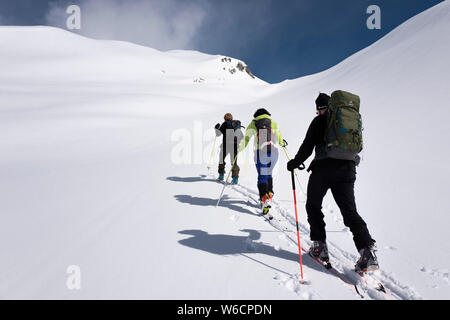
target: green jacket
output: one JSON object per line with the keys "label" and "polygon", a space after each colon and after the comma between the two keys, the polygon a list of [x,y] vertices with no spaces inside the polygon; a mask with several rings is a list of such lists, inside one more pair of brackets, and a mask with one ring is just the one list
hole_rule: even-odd
{"label": "green jacket", "polygon": [[239,145],[238,152],[242,152],[247,146],[252,137],[255,136],[254,150],[258,150],[259,144],[256,139],[258,139],[257,134],[258,131],[255,125],[255,121],[260,119],[265,118],[271,119],[272,142],[278,144],[282,147],[284,145],[282,136],[280,131],[276,122],[272,120],[269,115],[264,114],[257,117],[252,120],[252,121],[248,126],[245,133],[244,138]]}

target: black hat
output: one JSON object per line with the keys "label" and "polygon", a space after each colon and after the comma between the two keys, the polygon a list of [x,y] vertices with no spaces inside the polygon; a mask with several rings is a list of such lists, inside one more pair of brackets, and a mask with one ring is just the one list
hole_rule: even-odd
{"label": "black hat", "polygon": [[320,93],[316,100],[315,101],[316,105],[316,109],[319,110],[323,109],[328,107],[328,103],[329,103],[330,96],[324,93]]}
{"label": "black hat", "polygon": [[254,118],[255,118],[264,114],[269,115],[267,116],[271,116],[271,115],[266,109],[262,108],[258,109],[254,114]]}

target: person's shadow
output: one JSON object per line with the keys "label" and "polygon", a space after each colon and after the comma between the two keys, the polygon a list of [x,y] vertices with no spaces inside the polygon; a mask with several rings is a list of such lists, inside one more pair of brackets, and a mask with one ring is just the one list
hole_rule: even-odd
{"label": "person's shadow", "polygon": [[[257,216],[258,214],[251,211],[243,207],[244,205],[251,206],[257,208],[257,206],[252,204],[248,201],[244,200],[232,200],[226,195],[224,195],[218,207],[225,207],[235,211],[252,215]],[[215,207],[217,203],[218,199],[205,198],[201,197],[195,197],[188,195],[174,195],[175,199],[182,203],[199,206],[208,206]]]}
{"label": "person's shadow", "polygon": [[165,178],[170,181],[177,182],[217,182],[215,183],[219,182],[215,179],[209,178],[208,179],[206,175],[201,175],[197,177],[179,177],[173,176]]}
{"label": "person's shadow", "polygon": [[196,249],[219,255],[241,255],[266,266],[281,272],[286,273],[285,271],[279,270],[248,256],[247,254],[256,253],[260,253],[293,261],[298,261],[298,254],[293,253],[285,250],[277,250],[273,247],[267,244],[253,241],[259,240],[261,236],[261,233],[255,230],[250,230],[246,229],[240,231],[249,233],[248,235],[240,236],[221,234],[210,234],[202,230],[187,230],[179,231],[180,234],[192,236],[185,239],[179,240],[179,243],[185,246]]}
{"label": "person's shadow", "polygon": [[[248,255],[249,254],[259,253],[297,262],[299,261],[299,257],[298,253],[294,253],[283,249],[277,250],[273,246],[263,243],[254,241],[261,239],[261,233],[255,230],[245,229],[240,231],[248,233],[248,235],[241,236],[221,234],[210,234],[202,230],[187,230],[179,231],[179,234],[192,236],[178,241],[182,245],[199,250],[201,250],[218,255],[241,255],[258,263],[275,270],[290,275],[289,273],[266,264]],[[319,270],[321,269],[313,262],[307,260],[305,264],[314,269]]]}
{"label": "person's shadow", "polygon": [[[256,216],[259,215],[243,207],[244,206],[248,206],[256,208],[259,208],[257,204],[252,203],[243,199],[241,200],[231,200],[227,195],[223,195],[218,207],[225,207],[237,212],[244,213]],[[199,206],[208,206],[215,207],[217,203],[218,199],[214,199],[201,197],[196,197],[189,195],[174,195],[175,199],[182,203]],[[197,177],[176,177],[174,176],[166,178],[167,180],[177,182],[213,182],[217,183],[216,179],[207,178],[207,175],[201,175]]]}

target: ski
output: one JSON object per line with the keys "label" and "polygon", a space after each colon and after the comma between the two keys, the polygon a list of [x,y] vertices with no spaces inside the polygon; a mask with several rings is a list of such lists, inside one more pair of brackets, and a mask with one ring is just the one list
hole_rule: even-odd
{"label": "ski", "polygon": [[326,271],[335,276],[345,283],[347,285],[353,288],[358,296],[364,300],[364,296],[360,291],[357,285],[346,277],[345,275],[334,268],[332,266],[330,262],[325,262],[309,254],[309,251],[302,247],[302,251],[308,254],[309,257],[314,261],[320,265],[325,268]]}
{"label": "ski", "polygon": [[[345,275],[334,268],[332,266],[330,262],[325,262],[317,258],[310,255],[306,249],[302,248],[302,252],[307,252],[309,257],[310,257],[315,261],[326,269],[331,273],[339,278],[344,282],[349,285],[353,286],[357,293],[362,299],[364,296],[358,288],[357,284],[353,281],[352,281]],[[359,272],[353,269],[353,271],[361,277],[364,284],[367,288],[370,288],[383,293],[391,299],[396,300],[398,299],[388,292],[383,284],[378,280],[372,277],[366,272]]]}
{"label": "ski", "polygon": [[261,217],[262,215],[265,219],[270,221],[273,220],[274,216],[269,213],[261,213]]}
{"label": "ski", "polygon": [[[371,287],[376,290],[385,294],[391,298],[393,299],[397,299],[389,293],[386,289],[384,285],[378,280],[371,277],[371,275],[366,272],[362,272],[354,270],[354,272],[360,276],[365,284],[369,287]],[[369,284],[369,279],[372,280],[373,284]]]}
{"label": "ski", "polygon": [[[274,220],[274,216],[268,212],[264,214],[265,213],[261,212],[260,211],[259,216],[261,216],[270,224],[276,229],[282,232],[288,231],[290,230],[285,227],[282,226],[278,223],[282,221],[283,220],[278,218]],[[258,205],[260,205],[259,201],[253,198],[252,196],[248,195],[246,196],[253,201]]]}
{"label": "ski", "polygon": [[[236,187],[240,187],[242,189],[244,188],[238,184],[237,185],[233,185],[233,189],[248,197],[248,199],[250,199],[261,208],[261,204],[260,201],[259,201],[250,195],[248,193],[247,195],[243,192],[245,191],[238,190],[240,189]],[[260,212],[259,215],[263,217],[266,220],[270,222],[274,219],[274,217],[267,209],[267,212]],[[247,200],[249,204],[251,202]],[[277,226],[276,228],[278,229]],[[282,231],[281,229],[280,231]]]}

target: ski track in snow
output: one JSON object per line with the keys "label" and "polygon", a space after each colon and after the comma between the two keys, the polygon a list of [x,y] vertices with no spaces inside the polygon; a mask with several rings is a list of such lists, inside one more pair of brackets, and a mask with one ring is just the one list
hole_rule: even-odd
{"label": "ski track in snow", "polygon": [[[354,254],[350,253],[340,248],[328,240],[327,242],[330,258],[333,264],[333,268],[342,273],[350,280],[358,285],[366,299],[381,300],[385,299],[389,300],[415,300],[423,298],[410,286],[402,283],[395,278],[395,276],[381,269],[368,275],[363,278],[353,271],[355,261],[359,258]],[[293,246],[297,247],[297,241],[295,236],[296,228],[296,223],[294,215],[274,199],[270,212],[274,218],[270,222],[261,215],[261,218],[267,220],[273,228],[281,232],[279,239],[284,241],[289,246]],[[309,285],[305,291],[305,285],[300,284],[300,274],[290,275],[277,273],[274,279],[289,290],[294,292],[304,299],[320,299],[320,294],[309,288]],[[250,188],[240,185],[233,185],[229,184],[227,187],[240,194],[250,205],[250,209],[257,214],[261,213],[250,203],[258,203],[258,193]],[[430,270],[424,267],[421,271],[443,279],[449,284],[449,275],[448,270]],[[303,234],[309,234],[309,227],[299,222],[299,231]],[[387,291],[386,294],[376,290],[374,288],[378,283],[382,283]],[[302,248],[308,248],[311,244],[310,239],[302,239]],[[235,214],[229,218],[237,223],[239,216]],[[204,175],[199,175],[203,178],[215,178],[213,174],[208,173],[208,176]],[[336,216],[337,220],[341,222],[342,218]],[[355,299],[360,299],[360,297],[355,293]],[[324,209],[332,212],[332,209]],[[351,235],[350,231],[346,230]]]}

